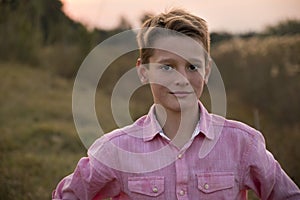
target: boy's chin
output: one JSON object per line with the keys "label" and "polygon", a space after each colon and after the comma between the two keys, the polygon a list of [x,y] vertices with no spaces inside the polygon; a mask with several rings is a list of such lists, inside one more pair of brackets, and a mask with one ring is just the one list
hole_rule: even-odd
{"label": "boy's chin", "polygon": [[198,101],[184,101],[182,102],[175,102],[171,104],[163,105],[161,105],[165,108],[164,109],[174,112],[187,112],[194,111],[196,105],[198,105]]}

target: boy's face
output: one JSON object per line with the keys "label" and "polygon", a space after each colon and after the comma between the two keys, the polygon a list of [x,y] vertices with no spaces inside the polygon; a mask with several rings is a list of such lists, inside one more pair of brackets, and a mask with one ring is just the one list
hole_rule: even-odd
{"label": "boy's face", "polygon": [[205,65],[205,50],[200,47],[199,43],[183,40],[183,38],[179,36],[171,36],[158,39],[154,42],[154,46],[158,47],[149,59],[149,65],[148,67],[138,64],[138,70],[140,77],[150,83],[152,93],[155,104],[161,104],[165,109],[177,112],[190,109],[194,109],[202,93],[205,82],[208,77],[210,68]]}

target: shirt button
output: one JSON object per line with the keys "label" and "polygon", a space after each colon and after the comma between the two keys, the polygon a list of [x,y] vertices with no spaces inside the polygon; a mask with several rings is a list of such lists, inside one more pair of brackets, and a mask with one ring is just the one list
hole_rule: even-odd
{"label": "shirt button", "polygon": [[204,184],[204,189],[208,190],[209,188],[209,184],[207,183]]}
{"label": "shirt button", "polygon": [[158,192],[158,188],[156,186],[152,188],[153,193],[157,193]]}
{"label": "shirt button", "polygon": [[186,193],[185,192],[184,190],[180,190],[179,194],[182,196]]}
{"label": "shirt button", "polygon": [[180,155],[176,156],[180,159],[182,158],[182,154],[178,154]]}

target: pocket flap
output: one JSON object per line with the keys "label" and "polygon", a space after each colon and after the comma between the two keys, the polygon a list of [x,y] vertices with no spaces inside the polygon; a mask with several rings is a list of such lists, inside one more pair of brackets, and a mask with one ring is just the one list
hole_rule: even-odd
{"label": "pocket flap", "polygon": [[230,172],[215,172],[211,173],[207,173],[199,174],[197,175],[198,183],[198,189],[202,191],[204,193],[210,193],[215,192],[221,190],[229,189],[233,187],[234,185],[234,173]]}
{"label": "pocket flap", "polygon": [[150,177],[129,177],[128,180],[128,189],[132,192],[133,192],[150,196],[157,196],[164,192],[164,177],[158,176],[152,176]]}

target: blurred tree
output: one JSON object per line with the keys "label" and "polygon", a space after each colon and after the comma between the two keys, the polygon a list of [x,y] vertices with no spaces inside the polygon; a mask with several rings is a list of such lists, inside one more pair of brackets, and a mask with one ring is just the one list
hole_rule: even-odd
{"label": "blurred tree", "polygon": [[36,64],[41,59],[40,50],[46,46],[58,44],[63,44],[60,49],[56,49],[64,55],[64,51],[68,51],[68,46],[77,46],[81,52],[79,55],[73,55],[73,58],[68,59],[77,59],[77,62],[81,61],[81,57],[89,51],[91,46],[90,42],[91,38],[90,34],[83,25],[74,22],[67,17],[62,11],[62,3],[58,0],[46,0],[42,1],[36,0],[2,0],[0,3],[0,10],[1,14],[0,21],[0,41],[1,39],[0,60],[11,60]]}
{"label": "blurred tree", "polygon": [[295,124],[299,123],[300,113],[295,111],[300,110],[300,96],[297,91],[300,91],[300,58],[297,52],[300,51],[300,36],[286,36],[284,37],[273,37],[242,39],[234,39],[216,46],[212,51],[212,57],[219,67],[226,86],[227,90],[234,91],[246,102],[251,105],[268,114],[273,121],[282,124]]}
{"label": "blurred tree", "polygon": [[0,20],[0,42],[1,46],[0,51],[0,59],[5,60],[18,60],[23,62],[32,63],[36,63],[38,59],[37,60],[36,54],[38,50],[40,43],[40,34],[36,25],[34,19],[33,14],[36,10],[33,4],[28,0],[18,1],[20,0],[2,0],[0,3],[0,11],[1,15]]}
{"label": "blurred tree", "polygon": [[212,32],[210,35],[211,40],[211,44],[214,45],[222,41],[228,40],[233,38],[235,36],[231,34],[226,32]]}
{"label": "blurred tree", "polygon": [[132,28],[132,27],[129,21],[128,21],[123,15],[120,19],[119,23],[116,29],[121,31],[126,30],[128,30]]}
{"label": "blurred tree", "polygon": [[251,31],[249,32],[248,32],[240,34],[239,35],[240,38],[244,38],[245,39],[255,37],[260,35],[261,34]]}
{"label": "blurred tree", "polygon": [[300,34],[300,20],[293,19],[289,19],[289,20],[279,22],[277,25],[272,26],[268,26],[264,32],[263,33],[263,34],[268,35],[278,35],[280,36],[285,35],[289,35]]}

